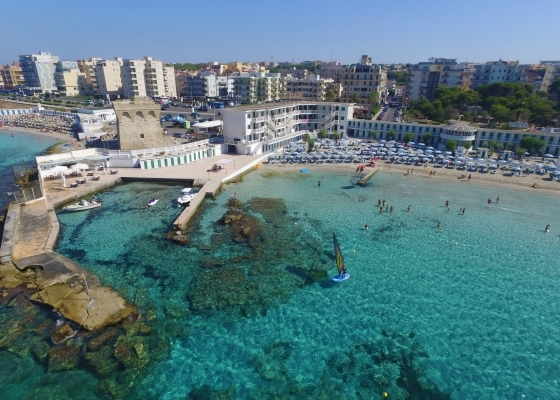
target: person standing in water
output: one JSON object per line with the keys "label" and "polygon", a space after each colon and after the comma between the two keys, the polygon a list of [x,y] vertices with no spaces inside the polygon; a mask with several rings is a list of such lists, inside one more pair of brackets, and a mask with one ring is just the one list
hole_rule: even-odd
{"label": "person standing in water", "polygon": [[490,202],[492,202],[490,198],[488,198],[487,203],[488,205],[492,203]]}
{"label": "person standing in water", "polygon": [[437,228],[441,230],[441,225],[440,221],[437,221]]}
{"label": "person standing in water", "polygon": [[496,200],[496,203],[500,202],[499,201],[499,195]]}
{"label": "person standing in water", "polygon": [[411,206],[409,205],[407,209],[407,212],[410,212]]}
{"label": "person standing in water", "polygon": [[365,230],[368,230],[369,229],[369,225],[366,223],[364,227]]}
{"label": "person standing in water", "polygon": [[545,228],[545,232],[547,232],[547,234],[550,230],[550,224],[548,224]]}

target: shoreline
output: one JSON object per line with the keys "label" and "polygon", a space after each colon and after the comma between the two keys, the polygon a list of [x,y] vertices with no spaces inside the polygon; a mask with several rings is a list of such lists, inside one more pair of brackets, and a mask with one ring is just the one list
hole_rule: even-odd
{"label": "shoreline", "polygon": [[[558,196],[560,189],[560,182],[544,179],[539,176],[522,174],[521,176],[504,176],[500,170],[494,175],[489,173],[471,172],[465,170],[447,169],[443,167],[434,167],[431,163],[427,169],[421,167],[402,164],[393,164],[382,161],[379,165],[378,173],[382,173],[395,175],[400,174],[406,175],[408,170],[412,170],[411,177],[430,179],[445,180],[458,180],[465,184],[472,184],[493,187],[504,187],[533,193],[536,191],[539,193]],[[358,164],[285,164],[277,163],[275,164],[263,163],[259,169],[262,171],[292,171],[296,172],[303,168],[322,170],[332,172],[353,172],[357,174],[356,169]],[[470,173],[472,177],[470,181],[466,179],[459,180],[458,176],[462,174],[468,175]],[[371,171],[371,167],[367,167],[359,176],[364,176]],[[537,189],[530,186],[537,182],[541,187]],[[428,176],[430,171],[436,171],[436,175],[433,177]]]}
{"label": "shoreline", "polygon": [[33,128],[15,127],[11,127],[3,126],[5,127],[0,129],[0,133],[6,133],[22,135],[30,135],[41,139],[44,138],[52,139],[58,142],[48,147],[48,149],[53,148],[55,153],[59,153],[64,152],[70,150],[63,145],[68,143],[72,140],[74,140],[70,134],[66,134],[57,132],[46,132]]}

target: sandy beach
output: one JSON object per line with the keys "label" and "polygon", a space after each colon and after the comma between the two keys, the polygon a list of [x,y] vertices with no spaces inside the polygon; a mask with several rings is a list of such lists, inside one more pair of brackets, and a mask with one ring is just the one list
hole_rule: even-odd
{"label": "sandy beach", "polygon": [[[535,191],[557,195],[560,193],[560,182],[552,181],[548,178],[548,174],[541,176],[533,174],[529,175],[522,173],[521,176],[509,176],[510,171],[497,171],[495,175],[488,172],[481,173],[447,168],[430,164],[426,169],[422,166],[414,166],[403,164],[396,164],[384,161],[380,161],[378,173],[383,173],[399,175],[406,175],[409,170],[413,172],[407,175],[411,178],[423,179],[446,180],[457,180],[466,184],[485,185],[493,187],[502,186],[534,192]],[[359,164],[349,163],[333,164],[284,164],[280,163],[270,164],[264,162],[260,168],[261,171],[298,171],[303,168],[314,170],[353,172],[358,176],[364,176],[371,171],[371,167],[366,167],[363,172],[356,172],[356,169]],[[457,179],[462,174],[471,175],[471,179]],[[541,186],[537,190],[531,186],[536,183]],[[436,171],[435,176],[430,177],[430,171]],[[508,176],[502,173],[507,172]]]}

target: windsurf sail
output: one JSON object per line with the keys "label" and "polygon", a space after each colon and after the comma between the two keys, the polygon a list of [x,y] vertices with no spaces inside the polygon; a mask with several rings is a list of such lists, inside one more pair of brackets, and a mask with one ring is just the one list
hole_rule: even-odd
{"label": "windsurf sail", "polygon": [[336,266],[340,275],[342,275],[346,270],[344,259],[344,258],[340,249],[335,233],[333,233],[333,238],[334,250],[336,262]]}

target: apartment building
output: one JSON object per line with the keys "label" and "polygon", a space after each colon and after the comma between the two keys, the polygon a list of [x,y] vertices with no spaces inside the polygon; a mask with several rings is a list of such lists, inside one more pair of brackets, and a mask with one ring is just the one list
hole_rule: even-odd
{"label": "apartment building", "polygon": [[274,101],[279,100],[283,90],[283,83],[280,73],[275,73],[254,72],[250,73],[240,73],[232,76],[233,82],[233,88],[234,96],[238,103],[249,104]]}
{"label": "apartment building", "polygon": [[345,67],[336,61],[335,61],[320,65],[319,73],[322,79],[333,79],[334,82],[340,82],[344,74]]}
{"label": "apartment building", "polygon": [[171,98],[176,98],[178,95],[177,87],[176,86],[175,73],[174,66],[168,65],[163,67],[163,80],[164,84],[165,96]]}
{"label": "apartment building", "polygon": [[163,63],[147,56],[142,59],[130,59],[124,60],[121,69],[121,77],[124,97],[128,98],[135,97],[150,97],[154,98],[161,97],[176,97],[176,87],[175,82],[174,67],[170,66],[164,68]]}
{"label": "apartment building", "polygon": [[377,92],[383,97],[386,91],[386,85],[387,75],[381,66],[372,64],[372,58],[365,55],[363,55],[359,64],[353,64],[344,68],[344,75],[341,79],[342,88],[343,88],[341,99],[344,102],[351,102],[356,95],[358,95],[360,103],[369,103],[368,99],[372,93]]}
{"label": "apartment building", "polygon": [[6,64],[0,72],[3,80],[4,88],[12,90],[24,86],[25,82],[22,70],[19,64],[19,62],[15,61],[10,65]]}
{"label": "apartment building", "polygon": [[57,89],[54,77],[55,69],[60,57],[52,55],[48,52],[40,52],[39,54],[21,55],[19,56],[19,60],[26,86],[29,90],[36,92],[55,92]]}
{"label": "apartment building", "polygon": [[275,149],[302,138],[305,133],[313,134],[322,128],[331,133],[338,132],[345,132],[348,120],[353,116],[353,104],[342,103],[292,102],[238,106],[240,107],[225,108],[223,115],[224,127],[224,142],[230,146],[227,150],[241,154],[257,154]]}
{"label": "apartment building", "polygon": [[4,68],[4,66],[0,66],[0,87],[3,88],[5,87]]}
{"label": "apartment building", "polygon": [[80,94],[79,85],[79,81],[83,82],[80,76],[85,77],[85,75],[81,74],[77,66],[77,62],[73,61],[57,61],[54,77],[57,91],[68,96],[74,96]]}
{"label": "apartment building", "polygon": [[96,72],[95,68],[97,63],[101,61],[101,58],[90,58],[88,59],[77,60],[77,66],[79,70],[83,75],[83,77],[80,81],[80,94],[85,95],[94,95],[98,94],[98,86]]}
{"label": "apartment building", "polygon": [[471,73],[460,68],[457,63],[457,59],[434,58],[430,58],[428,62],[421,62],[411,67],[410,72],[410,81],[408,87],[408,95],[410,100],[424,99],[434,100],[436,90],[439,86],[460,87],[468,89]]}
{"label": "apartment building", "polygon": [[330,88],[335,82],[331,79],[323,79],[318,75],[313,75],[302,79],[298,79],[290,77],[285,78],[283,84],[283,93],[281,97],[285,99],[294,99],[298,98],[306,100],[319,101],[325,101],[327,93]]}
{"label": "apartment building", "polygon": [[99,95],[113,100],[123,96],[123,89],[121,75],[121,68],[123,64],[123,60],[120,58],[115,58],[112,60],[100,60],[95,63],[95,75],[97,83],[97,90]]}
{"label": "apartment building", "polygon": [[531,67],[530,65],[522,65],[517,61],[490,61],[483,64],[473,64],[473,73],[470,86],[473,88],[487,84],[515,82],[525,82],[525,71]]}
{"label": "apartment building", "polygon": [[545,73],[540,86],[539,90],[547,92],[549,88],[550,84],[552,84],[555,80],[560,78],[560,61],[541,61],[541,65],[542,64],[546,65]]}

